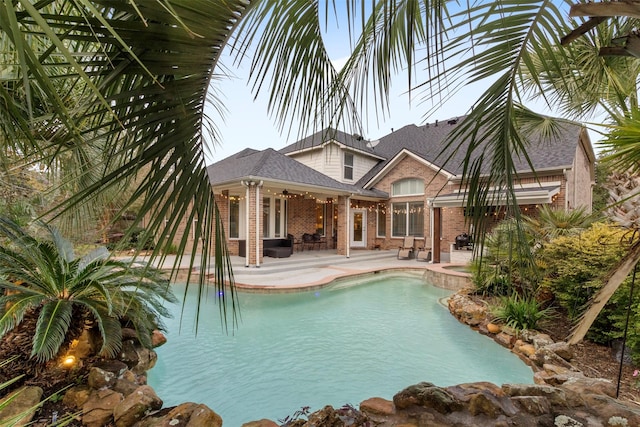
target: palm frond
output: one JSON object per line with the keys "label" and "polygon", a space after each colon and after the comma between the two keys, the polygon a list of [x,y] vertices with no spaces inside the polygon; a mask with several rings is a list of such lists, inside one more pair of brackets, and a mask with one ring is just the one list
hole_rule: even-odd
{"label": "palm frond", "polygon": [[56,356],[66,337],[67,330],[71,324],[73,311],[73,304],[67,300],[55,300],[44,304],[41,309],[34,334],[33,343],[32,357],[41,362],[51,359]]}
{"label": "palm frond", "polygon": [[92,314],[96,321],[102,340],[102,345],[98,354],[109,357],[115,357],[122,347],[122,328],[119,321],[108,312],[100,304],[96,304],[95,301],[84,301],[83,306],[87,308]]}
{"label": "palm frond", "polygon": [[8,332],[12,330],[21,323],[27,311],[36,307],[41,303],[43,299],[41,295],[17,294],[12,295],[7,295],[0,297],[0,338]]}

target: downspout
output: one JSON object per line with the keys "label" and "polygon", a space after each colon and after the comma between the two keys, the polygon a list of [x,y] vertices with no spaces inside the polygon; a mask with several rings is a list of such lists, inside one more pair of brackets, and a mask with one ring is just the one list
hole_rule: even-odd
{"label": "downspout", "polygon": [[263,184],[262,180],[256,184],[256,268],[260,267],[260,220],[261,212],[258,211],[259,206],[260,194],[260,188]]}
{"label": "downspout", "polygon": [[241,183],[246,188],[245,205],[245,263],[245,267],[249,267],[249,244],[248,240],[249,236],[249,227],[250,215],[249,211],[250,209],[249,204],[250,190],[249,188],[250,184],[246,181],[242,180]]}
{"label": "downspout", "polygon": [[351,231],[350,222],[350,205],[351,195],[346,198],[346,210],[345,208],[346,214],[346,234],[345,232],[346,238],[346,258],[350,258],[350,235]]}
{"label": "downspout", "polygon": [[433,206],[433,199],[427,199],[427,204],[429,208],[429,216],[430,222],[429,226],[430,240],[430,246],[432,253],[432,258],[433,260],[434,238],[434,224],[433,211],[434,213]]}
{"label": "downspout", "polygon": [[565,182],[565,203],[564,210],[565,212],[569,210],[570,209],[569,192],[569,187],[571,184],[571,189],[572,195],[575,201],[575,191],[573,187],[572,183],[569,182],[567,168],[563,169],[563,175]]}

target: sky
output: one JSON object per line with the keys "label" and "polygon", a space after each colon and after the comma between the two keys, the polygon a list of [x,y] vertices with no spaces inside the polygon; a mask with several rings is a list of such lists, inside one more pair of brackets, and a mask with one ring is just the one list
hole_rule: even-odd
{"label": "sky", "polygon": [[[266,94],[262,94],[255,101],[248,83],[248,60],[239,68],[234,68],[232,58],[227,56],[222,62],[234,76],[217,84],[219,93],[227,111],[223,120],[214,112],[209,114],[213,116],[222,142],[213,147],[212,156],[207,158],[207,164],[217,162],[246,148],[260,150],[271,148],[278,150],[297,141],[299,135],[294,131],[289,135],[279,133],[275,121],[268,116]],[[409,100],[407,80],[403,73],[392,80],[390,99],[390,114],[386,117],[373,115],[373,111],[363,121],[365,127],[363,135],[366,139],[375,140],[409,124],[421,125],[428,122],[441,121],[466,114],[482,92],[483,86],[468,86],[447,102],[425,116],[435,105],[430,101],[421,102],[421,95],[418,91],[413,93],[414,100]],[[349,38],[344,29],[337,28],[329,22],[328,29],[323,35],[326,47],[335,66],[339,68],[349,55]],[[419,73],[415,81],[421,81]],[[527,105],[535,110],[542,109]],[[593,143],[595,135],[591,134]]]}

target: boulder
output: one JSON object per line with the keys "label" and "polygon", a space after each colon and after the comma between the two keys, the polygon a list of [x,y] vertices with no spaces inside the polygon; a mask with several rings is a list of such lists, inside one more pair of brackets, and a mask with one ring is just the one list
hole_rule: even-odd
{"label": "boulder", "polygon": [[222,418],[216,413],[205,405],[203,404],[199,404],[192,410],[187,427],[221,427],[223,423]]}
{"label": "boulder", "polygon": [[548,385],[528,384],[503,384],[502,388],[506,395],[513,397],[524,396],[539,396],[547,398],[551,404],[569,408],[574,407],[582,406],[584,401],[580,394],[572,390],[564,389]]}
{"label": "boulder", "polygon": [[270,420],[266,419],[260,419],[262,420],[252,421],[248,423],[244,423],[241,427],[278,427],[280,426],[276,423]]}
{"label": "boulder", "polygon": [[158,330],[154,330],[152,333],[151,340],[152,348],[155,348],[160,346],[166,343],[167,342],[167,338],[166,337],[162,332]]}
{"label": "boulder", "polygon": [[0,425],[20,426],[24,426],[29,424],[33,418],[37,408],[36,407],[40,402],[43,392],[42,388],[35,386],[24,386],[0,400],[0,403],[8,402],[4,408],[0,409]]}
{"label": "boulder", "polygon": [[124,379],[117,379],[115,383],[112,387],[112,389],[120,393],[126,397],[130,395],[138,389],[140,385]]}
{"label": "boulder", "polygon": [[95,363],[93,366],[101,369],[105,371],[113,373],[116,377],[120,377],[125,374],[128,368],[126,364],[120,360],[112,359],[104,359],[106,360],[101,360]]}
{"label": "boulder", "polygon": [[113,416],[117,427],[128,427],[132,426],[146,415],[149,411],[160,409],[163,403],[161,399],[157,396],[154,390],[149,385],[144,385],[138,387],[134,392],[130,394],[114,408]]}
{"label": "boulder", "polygon": [[538,349],[554,343],[554,342],[548,334],[538,333],[531,337],[531,341],[536,349],[537,350]]}
{"label": "boulder", "polygon": [[[627,420],[627,426],[640,426],[640,409],[636,406],[626,404],[614,398],[603,395],[587,394],[585,397],[586,405],[593,413],[598,415],[601,420],[609,421],[609,425],[616,425],[610,422],[611,418],[614,418],[618,420],[623,419]],[[617,424],[621,426],[625,424]]]}
{"label": "boulder", "polygon": [[471,396],[468,405],[468,410],[472,416],[482,415],[486,415],[491,418],[496,418],[500,415],[514,416],[517,412],[517,409],[509,399],[505,397],[499,397],[486,390],[480,392]]}
{"label": "boulder", "polygon": [[524,344],[517,348],[518,351],[527,357],[531,358],[535,353],[536,352],[535,347],[531,344]]}
{"label": "boulder", "polygon": [[395,408],[393,402],[379,397],[375,397],[366,400],[360,403],[360,410],[368,414],[381,415],[391,415],[395,412]]}
{"label": "boulder", "polygon": [[518,408],[522,411],[535,416],[551,413],[551,407],[550,403],[548,399],[542,396],[516,396],[511,398],[511,400],[517,408]]}
{"label": "boulder", "polygon": [[102,427],[109,424],[112,421],[114,408],[123,400],[122,394],[121,394],[109,389],[105,389],[101,390],[93,390],[88,399],[83,406],[82,422],[85,427]]}
{"label": "boulder", "polygon": [[561,386],[562,388],[574,391],[578,393],[586,393],[602,395],[606,395],[614,398],[616,394],[616,386],[610,380],[601,378],[593,378],[587,377],[580,373],[574,373],[571,375],[567,376],[566,381],[563,382]]}
{"label": "boulder", "polygon": [[493,323],[488,323],[486,326],[488,332],[492,334],[496,334],[500,332],[501,330],[501,326]]}
{"label": "boulder", "polygon": [[496,335],[495,334],[494,340],[499,344],[507,348],[511,348],[514,341],[514,336],[504,332],[501,332]]}
{"label": "boulder", "polygon": [[563,359],[567,361],[571,361],[574,356],[573,350],[569,344],[563,341],[559,341],[545,346],[546,349],[552,351],[556,354]]}
{"label": "boulder", "polygon": [[462,322],[472,326],[476,326],[481,324],[485,321],[487,310],[486,306],[475,303],[473,300],[466,295],[455,293],[448,301],[448,306],[451,313]]}
{"label": "boulder", "polygon": [[89,387],[96,390],[112,386],[116,381],[116,375],[112,372],[104,370],[95,366],[90,369],[87,381]]}
{"label": "boulder", "polygon": [[421,382],[421,383],[407,387],[393,397],[394,406],[398,409],[406,409],[412,407],[420,407],[429,409],[433,409],[442,414],[447,414],[451,412],[456,411],[462,408],[462,404],[449,392],[428,382]]}
{"label": "boulder", "polygon": [[71,387],[67,390],[63,398],[63,404],[70,408],[77,409],[81,409],[88,399],[90,394],[91,390],[87,385],[79,385]]}
{"label": "boulder", "polygon": [[134,374],[143,374],[155,365],[157,358],[157,354],[152,350],[142,347],[137,341],[129,339],[123,342],[120,358]]}
{"label": "boulder", "polygon": [[338,415],[333,407],[328,405],[313,413],[308,416],[308,421],[303,425],[308,426],[325,426],[330,427],[337,426],[342,424]]}
{"label": "boulder", "polygon": [[191,402],[186,402],[175,407],[162,410],[146,417],[136,424],[136,427],[164,427],[173,426],[196,427],[222,427],[222,420],[220,416],[205,405]]}
{"label": "boulder", "polygon": [[464,383],[452,386],[446,387],[446,391],[450,393],[455,399],[463,403],[468,403],[472,396],[481,392],[488,391],[493,394],[500,397],[506,396],[501,387],[489,382],[475,382],[473,383]]}

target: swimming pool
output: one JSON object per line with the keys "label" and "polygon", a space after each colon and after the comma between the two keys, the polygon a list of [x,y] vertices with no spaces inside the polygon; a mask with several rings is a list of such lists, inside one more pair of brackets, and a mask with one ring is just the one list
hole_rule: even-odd
{"label": "swimming pool", "polygon": [[[347,403],[357,406],[362,400],[375,396],[390,399],[405,387],[425,380],[441,386],[478,381],[490,381],[496,383],[532,383],[533,372],[516,356],[490,339],[459,323],[439,301],[452,293],[424,283],[420,276],[399,274],[391,276],[375,276],[358,285],[336,284],[316,291],[285,294],[240,294],[242,323],[234,334],[225,334],[221,327],[217,307],[212,301],[206,302],[207,318],[201,319],[197,336],[193,332],[193,300],[188,299],[179,333],[181,305],[174,306],[175,317],[167,322],[167,344],[157,349],[158,363],[148,374],[149,383],[163,400],[166,407],[189,401],[203,403],[220,414],[226,426],[239,426],[246,422],[266,418],[277,421],[308,405],[313,412],[327,404],[339,407]],[[176,284],[176,293],[180,296],[184,288]]]}

